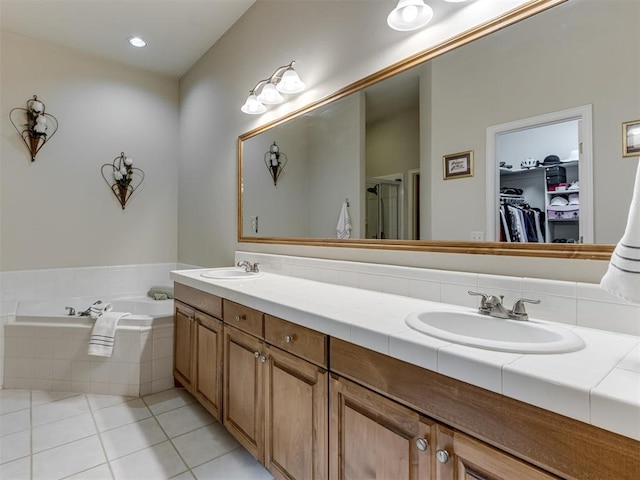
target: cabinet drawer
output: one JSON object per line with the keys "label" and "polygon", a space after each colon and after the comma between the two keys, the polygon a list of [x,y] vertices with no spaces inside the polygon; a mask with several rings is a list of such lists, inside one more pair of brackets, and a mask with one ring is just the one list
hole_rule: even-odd
{"label": "cabinet drawer", "polygon": [[178,283],[174,283],[174,295],[175,299],[187,304],[203,312],[218,318],[222,318],[222,299],[216,296],[188,286]]}
{"label": "cabinet drawer", "polygon": [[327,362],[327,336],[321,333],[305,327],[300,326],[270,315],[265,315],[265,340],[269,343],[282,349],[326,368]]}
{"label": "cabinet drawer", "polygon": [[263,316],[262,312],[238,304],[224,299],[223,304],[223,316],[224,322],[237,328],[260,338],[263,338]]}

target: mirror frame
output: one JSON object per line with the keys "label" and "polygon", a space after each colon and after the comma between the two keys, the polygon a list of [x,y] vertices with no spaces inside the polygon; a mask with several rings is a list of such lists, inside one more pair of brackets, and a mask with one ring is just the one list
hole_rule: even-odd
{"label": "mirror frame", "polygon": [[271,237],[244,237],[242,220],[243,210],[243,142],[278,125],[386,79],[431,59],[570,0],[533,0],[501,16],[478,26],[431,48],[418,53],[353,83],[338,91],[289,114],[243,134],[238,137],[238,203],[237,242],[242,243],[253,243],[308,246],[355,248],[443,253],[493,255],[600,260],[609,261],[615,245],[599,244],[510,243],[496,242],[401,240],[314,238]]}

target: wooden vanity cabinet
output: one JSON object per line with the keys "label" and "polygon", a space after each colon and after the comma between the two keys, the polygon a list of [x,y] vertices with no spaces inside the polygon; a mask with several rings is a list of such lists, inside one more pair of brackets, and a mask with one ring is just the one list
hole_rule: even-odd
{"label": "wooden vanity cabinet", "polygon": [[221,417],[222,401],[223,324],[222,319],[222,299],[180,284],[175,284],[174,317],[174,378],[200,401],[203,406],[219,421]]}
{"label": "wooden vanity cabinet", "polygon": [[[319,480],[327,478],[328,389],[326,364],[327,336],[265,314],[262,324],[258,319],[256,311],[225,300],[224,305],[224,366],[224,425],[235,438],[278,479]],[[256,336],[257,331],[265,335]]]}

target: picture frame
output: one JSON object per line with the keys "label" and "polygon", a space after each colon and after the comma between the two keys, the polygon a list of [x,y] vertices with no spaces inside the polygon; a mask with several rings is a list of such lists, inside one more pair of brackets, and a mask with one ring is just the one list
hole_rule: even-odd
{"label": "picture frame", "polygon": [[443,176],[444,180],[468,177],[473,177],[473,150],[443,156]]}
{"label": "picture frame", "polygon": [[635,157],[640,156],[640,120],[635,120],[622,123],[622,135],[623,157]]}

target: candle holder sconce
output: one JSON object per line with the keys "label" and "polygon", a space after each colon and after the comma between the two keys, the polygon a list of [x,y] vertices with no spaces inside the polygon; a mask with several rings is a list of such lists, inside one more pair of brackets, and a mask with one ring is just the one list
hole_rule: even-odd
{"label": "candle holder sconce", "polygon": [[123,210],[126,204],[134,193],[141,185],[145,176],[144,172],[140,169],[133,166],[133,159],[125,156],[123,151],[121,155],[115,158],[112,163],[106,163],[101,168],[101,174],[120,203]]}
{"label": "candle holder sconce", "polygon": [[264,160],[266,166],[273,180],[274,186],[276,185],[279,177],[287,163],[287,156],[282,152],[280,150],[275,142],[271,146],[269,151],[265,153]]}
{"label": "candle holder sconce", "polygon": [[[29,99],[26,103],[27,108],[23,108],[17,107],[12,109],[9,114],[10,120],[16,130],[20,135],[24,143],[27,147],[31,155],[31,162],[35,161],[36,155],[44,145],[51,139],[58,129],[58,121],[54,116],[45,112],[45,104],[34,95],[32,99]],[[26,116],[26,124],[25,119],[22,115]]]}

